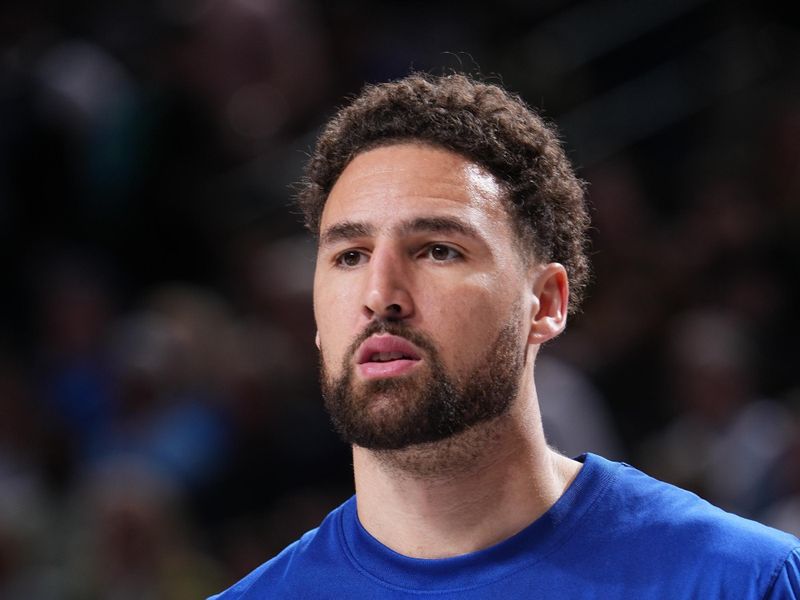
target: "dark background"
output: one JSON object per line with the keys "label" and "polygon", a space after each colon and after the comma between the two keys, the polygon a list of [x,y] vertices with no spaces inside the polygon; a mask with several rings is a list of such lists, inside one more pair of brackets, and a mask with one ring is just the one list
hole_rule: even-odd
{"label": "dark background", "polygon": [[289,200],[318,129],[335,108],[363,85],[404,75],[413,69],[478,73],[519,93],[558,126],[592,201],[594,280],[582,313],[573,316],[566,335],[544,349],[537,374],[546,427],[552,443],[572,455],[588,450],[619,458],[693,490],[733,511],[800,533],[800,392],[796,279],[800,262],[800,12],[792,2],[605,0],[477,3],[251,0],[78,1],[5,0],[0,12],[0,598],[197,598],[224,588],[309,528],[352,491],[349,452],[330,431],[318,394],[310,288],[315,250]]}

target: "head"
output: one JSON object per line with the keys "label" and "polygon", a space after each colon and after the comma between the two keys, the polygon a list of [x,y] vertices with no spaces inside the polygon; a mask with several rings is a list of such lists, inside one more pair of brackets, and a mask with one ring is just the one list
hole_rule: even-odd
{"label": "head", "polygon": [[438,77],[416,74],[396,82],[369,87],[330,121],[310,159],[299,199],[308,227],[320,240],[314,292],[325,400],[338,428],[348,441],[374,448],[397,448],[444,439],[504,414],[519,395],[537,347],[563,330],[569,293],[575,306],[588,277],[584,245],[588,223],[581,182],[576,178],[553,130],[518,98],[493,85],[480,83],[461,75]]}

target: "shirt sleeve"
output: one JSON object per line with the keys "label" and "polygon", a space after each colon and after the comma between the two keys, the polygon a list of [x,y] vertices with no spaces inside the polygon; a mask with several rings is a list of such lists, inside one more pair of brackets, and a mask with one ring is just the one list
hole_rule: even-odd
{"label": "shirt sleeve", "polygon": [[764,598],[764,600],[783,600],[800,599],[800,548],[795,548],[789,555],[778,572],[770,588]]}

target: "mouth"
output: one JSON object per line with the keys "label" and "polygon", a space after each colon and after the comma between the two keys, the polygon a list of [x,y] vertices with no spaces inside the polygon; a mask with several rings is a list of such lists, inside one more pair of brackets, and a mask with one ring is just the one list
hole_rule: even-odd
{"label": "mouth", "polygon": [[420,353],[412,343],[401,337],[392,335],[377,335],[369,338],[360,346],[356,354],[357,371],[362,377],[368,379],[400,376],[410,372],[421,360]]}

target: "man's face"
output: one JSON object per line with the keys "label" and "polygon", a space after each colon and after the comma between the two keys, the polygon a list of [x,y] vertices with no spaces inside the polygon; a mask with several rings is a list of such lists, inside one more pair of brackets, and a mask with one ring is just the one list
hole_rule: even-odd
{"label": "man's face", "polygon": [[327,407],[340,433],[351,443],[375,449],[390,449],[443,439],[506,411],[516,396],[525,364],[532,290],[496,180],[482,168],[457,154],[424,145],[405,143],[374,149],[357,156],[344,170],[330,194],[321,218],[319,251],[314,284],[315,311],[322,362],[322,384]]}

